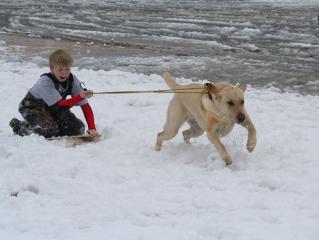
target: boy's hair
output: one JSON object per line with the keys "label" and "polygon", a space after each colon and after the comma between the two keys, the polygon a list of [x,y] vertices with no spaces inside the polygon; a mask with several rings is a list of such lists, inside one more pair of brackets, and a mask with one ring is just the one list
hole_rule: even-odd
{"label": "boy's hair", "polygon": [[49,59],[49,64],[50,68],[51,68],[57,65],[63,66],[67,66],[72,65],[73,61],[73,59],[71,55],[66,51],[62,49],[58,49],[50,54]]}

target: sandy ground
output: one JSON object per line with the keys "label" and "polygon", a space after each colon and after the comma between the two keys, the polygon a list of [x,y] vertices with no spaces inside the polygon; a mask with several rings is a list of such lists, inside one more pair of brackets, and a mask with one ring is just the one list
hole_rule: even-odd
{"label": "sandy ground", "polygon": [[42,67],[47,66],[47,60],[49,53],[58,48],[68,49],[73,55],[75,62],[74,66],[81,68],[87,68],[95,70],[117,70],[136,73],[151,74],[160,74],[164,71],[170,71],[176,77],[196,80],[206,80],[214,82],[227,81],[234,83],[239,82],[249,84],[255,87],[263,87],[272,85],[284,91],[292,91],[304,94],[318,95],[319,86],[318,82],[319,76],[315,66],[317,61],[315,56],[303,59],[291,59],[286,56],[267,52],[255,52],[243,51],[239,52],[223,51],[218,50],[213,54],[206,56],[181,55],[177,52],[169,51],[169,46],[164,49],[160,49],[155,46],[144,46],[127,44],[114,46],[110,43],[96,42],[90,42],[83,39],[72,40],[43,38],[19,34],[8,34],[0,33],[0,40],[5,41],[8,48],[6,60],[32,62],[37,64]]}
{"label": "sandy ground", "polygon": [[68,49],[72,54],[77,55],[77,54],[84,55],[91,55],[95,56],[102,55],[130,55],[139,53],[140,54],[144,52],[147,53],[151,52],[148,50],[141,49],[141,47],[135,46],[126,47],[126,48],[119,46],[113,46],[109,44],[98,43],[94,43],[82,40],[76,41],[61,39],[53,39],[36,37],[19,34],[8,34],[0,33],[0,39],[6,42],[7,45],[12,52],[22,51],[26,56],[41,55],[45,55],[50,52],[58,48]]}

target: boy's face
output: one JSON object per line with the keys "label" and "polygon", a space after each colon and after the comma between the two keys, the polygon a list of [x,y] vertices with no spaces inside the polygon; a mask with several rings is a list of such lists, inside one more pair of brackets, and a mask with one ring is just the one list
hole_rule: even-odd
{"label": "boy's face", "polygon": [[63,82],[69,77],[71,70],[71,65],[64,66],[60,65],[54,65],[54,66],[50,68],[52,73],[53,73],[55,77],[58,81]]}

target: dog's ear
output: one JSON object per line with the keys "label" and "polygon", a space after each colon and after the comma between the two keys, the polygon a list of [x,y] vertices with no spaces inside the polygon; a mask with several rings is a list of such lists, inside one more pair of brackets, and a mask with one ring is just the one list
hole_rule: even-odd
{"label": "dog's ear", "polygon": [[244,93],[247,87],[247,85],[245,84],[236,84],[236,88],[237,87],[243,91]]}
{"label": "dog's ear", "polygon": [[215,84],[211,83],[205,83],[205,88],[211,93],[215,95],[218,93],[218,89]]}

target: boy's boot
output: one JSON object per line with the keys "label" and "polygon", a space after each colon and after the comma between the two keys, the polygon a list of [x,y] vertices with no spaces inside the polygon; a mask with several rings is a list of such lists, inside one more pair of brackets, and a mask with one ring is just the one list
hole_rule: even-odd
{"label": "boy's boot", "polygon": [[16,118],[14,118],[10,121],[9,125],[13,130],[14,133],[18,135],[23,136],[30,135],[29,125],[24,121],[21,121]]}

